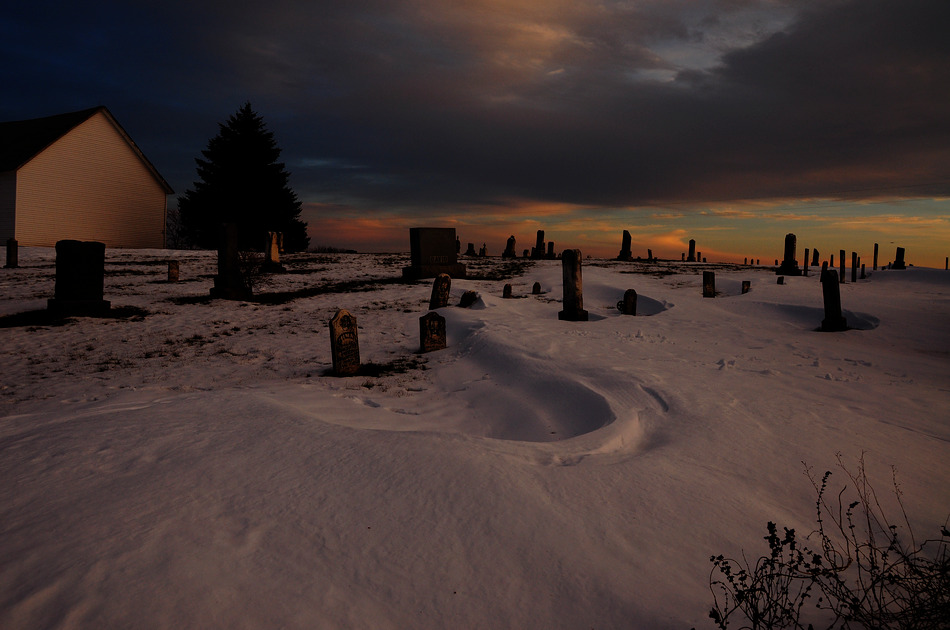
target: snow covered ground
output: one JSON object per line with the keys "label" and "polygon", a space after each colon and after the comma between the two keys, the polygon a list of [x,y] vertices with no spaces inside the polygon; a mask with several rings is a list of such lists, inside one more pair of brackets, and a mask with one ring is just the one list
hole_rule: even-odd
{"label": "snow covered ground", "polygon": [[[911,522],[918,534],[936,535],[950,510],[950,272],[919,268],[876,272],[867,280],[842,285],[842,302],[853,331],[816,333],[823,316],[818,277],[789,277],[782,286],[767,268],[584,261],[584,304],[591,322],[559,322],[561,270],[559,261],[526,262],[512,279],[455,279],[447,309],[448,349],[420,356],[418,318],[427,312],[431,281],[397,282],[408,255],[297,255],[283,260],[289,273],[272,276],[256,291],[262,302],[211,301],[214,252],[107,250],[106,294],[118,316],[51,322],[41,312],[54,291],[55,259],[53,249],[20,248],[20,269],[0,269],[0,479],[0,628],[708,628],[710,554],[762,554],[767,520],[808,532],[814,527],[814,492],[803,471],[834,469],[836,451],[851,465],[865,452],[868,473],[885,494],[895,465]],[[327,322],[340,307],[357,315],[362,361],[376,364],[379,376],[332,377]],[[489,259],[468,262],[470,275],[498,278],[507,263]],[[629,287],[640,294],[640,316],[621,316],[615,306]],[[716,269],[717,299],[701,297],[702,269]],[[181,283],[165,283],[168,258],[181,260]],[[453,306],[468,288],[481,294],[473,309]],[[515,299],[501,299],[503,283],[513,283]],[[536,280],[545,293],[530,295]]]}

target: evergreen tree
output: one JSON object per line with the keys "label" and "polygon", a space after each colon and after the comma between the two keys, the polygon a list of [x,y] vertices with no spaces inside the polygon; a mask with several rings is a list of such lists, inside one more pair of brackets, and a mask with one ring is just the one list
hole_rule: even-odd
{"label": "evergreen tree", "polygon": [[262,249],[268,231],[282,232],[285,251],[303,251],[309,244],[305,223],[300,219],[301,203],[289,185],[289,176],[283,163],[278,162],[280,151],[273,134],[248,102],[224,123],[219,125],[219,132],[202,152],[203,158],[196,158],[198,181],[178,199],[179,216],[187,239],[196,246],[216,249],[219,225],[228,222],[237,223],[240,249]]}

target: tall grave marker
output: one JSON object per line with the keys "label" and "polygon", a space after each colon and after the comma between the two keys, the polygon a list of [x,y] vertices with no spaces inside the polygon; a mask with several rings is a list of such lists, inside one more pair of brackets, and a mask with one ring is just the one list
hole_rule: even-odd
{"label": "tall grave marker", "polygon": [[582,257],[580,249],[567,249],[562,253],[563,309],[558,315],[559,320],[570,321],[588,321],[589,315],[583,307],[582,264]]}

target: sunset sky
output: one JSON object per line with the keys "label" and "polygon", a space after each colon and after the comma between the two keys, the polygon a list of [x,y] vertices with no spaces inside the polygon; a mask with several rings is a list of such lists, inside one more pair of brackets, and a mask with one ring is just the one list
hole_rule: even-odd
{"label": "sunset sky", "polygon": [[623,228],[633,233],[633,254],[678,258],[691,237],[708,260],[781,259],[785,233],[797,233],[799,245],[828,253],[856,250],[869,260],[874,241],[880,243],[882,263],[893,259],[895,246],[906,247],[908,263],[942,268],[950,250],[950,7],[948,0],[601,0],[389,0],[232,2],[187,0],[67,3],[38,0],[6,7],[0,17],[0,121],[30,118],[106,105],[179,195],[196,177],[194,160],[226,119],[248,100],[276,135],[315,244],[369,251],[407,251],[409,226],[454,226],[461,239],[498,255],[512,234],[520,251],[531,246],[538,228],[560,249],[577,246],[585,255],[617,256]]}

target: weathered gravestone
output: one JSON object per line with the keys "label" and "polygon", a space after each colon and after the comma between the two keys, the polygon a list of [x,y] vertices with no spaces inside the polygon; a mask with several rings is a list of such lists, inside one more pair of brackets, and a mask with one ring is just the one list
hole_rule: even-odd
{"label": "weathered gravestone", "polygon": [[713,298],[716,296],[715,281],[715,272],[709,271],[703,271],[703,298]]}
{"label": "weathered gravestone", "polygon": [[532,289],[532,293],[536,295],[541,294],[542,290],[542,288],[540,282],[535,282],[533,285]]}
{"label": "weathered gravestone", "polygon": [[280,262],[280,244],[282,240],[282,233],[276,232],[267,232],[264,251],[264,256],[263,271],[273,272],[286,271]]}
{"label": "weathered gravestone", "polygon": [[340,309],[329,322],[329,327],[333,372],[338,375],[343,376],[355,374],[361,368],[358,338],[357,322],[356,318],[344,309]]}
{"label": "weathered gravestone", "polygon": [[506,283],[503,288],[503,298],[506,299],[511,299],[512,297],[512,286],[510,283]]}
{"label": "weathered gravestone", "polygon": [[751,286],[751,282],[746,280],[747,281],[742,281],[741,288],[741,294],[745,294],[749,292]]}
{"label": "weathered gravestone", "polygon": [[505,250],[502,254],[502,258],[516,258],[516,252],[515,248],[516,244],[516,239],[512,234],[507,241]]}
{"label": "weathered gravestone", "polygon": [[471,257],[476,257],[477,253],[475,249],[474,243],[468,242],[466,251],[463,255]]}
{"label": "weathered gravestone", "polygon": [[824,318],[821,324],[820,330],[831,332],[847,330],[847,323],[845,318],[842,314],[839,281],[836,273],[832,270],[823,270],[820,279],[822,286],[824,309]]}
{"label": "weathered gravestone", "polygon": [[906,269],[906,264],[904,259],[905,253],[905,249],[902,247],[896,247],[896,254],[894,263],[891,265],[891,269],[903,270]]}
{"label": "weathered gravestone", "polygon": [[637,295],[636,291],[632,289],[629,289],[624,292],[623,300],[619,301],[617,306],[621,314],[634,316],[636,315],[637,301]]}
{"label": "weathered gravestone", "polygon": [[87,242],[72,240],[61,240],[56,243],[56,264],[55,297],[48,300],[48,310],[63,315],[97,315],[109,311],[111,303],[104,299],[104,264],[105,244],[100,242]]}
{"label": "weathered gravestone", "polygon": [[631,242],[631,235],[628,230],[623,230],[622,235],[622,244],[621,249],[616,260],[624,261],[628,261],[632,259]]}
{"label": "weathered gravestone", "polygon": [[566,321],[588,321],[590,315],[583,308],[582,263],[582,257],[580,249],[566,249],[562,254],[563,310],[559,312],[558,319]]}
{"label": "weathered gravestone", "polygon": [[6,261],[5,268],[18,268],[18,241],[14,238],[9,238],[6,243]]}
{"label": "weathered gravestone", "polygon": [[479,296],[477,292],[473,290],[470,290],[463,293],[460,299],[459,306],[463,308],[468,308],[475,304],[478,300]]}
{"label": "weathered gravestone", "polygon": [[538,230],[536,237],[536,244],[534,248],[532,248],[531,257],[534,259],[543,259],[545,251],[544,248],[544,230]]}
{"label": "weathered gravestone", "polygon": [[218,272],[214,279],[214,286],[210,291],[211,297],[232,300],[245,300],[252,298],[252,292],[248,284],[241,266],[240,255],[238,249],[238,230],[236,225],[232,223],[220,225],[219,232],[217,266]]}
{"label": "weathered gravestone", "polygon": [[420,344],[422,353],[439,350],[446,348],[446,319],[436,312],[430,312],[419,319],[420,327]]}
{"label": "weathered gravestone", "polygon": [[783,260],[776,272],[779,275],[800,276],[801,272],[798,267],[796,257],[797,243],[797,239],[796,235],[792,233],[788,233],[785,238],[784,249],[784,255]]}
{"label": "weathered gravestone", "polygon": [[694,239],[690,239],[688,243],[688,254],[685,262],[696,262],[696,243]]}
{"label": "weathered gravestone", "polygon": [[556,255],[554,249],[555,245],[554,241],[549,241],[547,244],[548,248],[546,257],[549,259],[556,259]]}
{"label": "weathered gravestone", "polygon": [[439,273],[445,273],[454,278],[465,278],[465,266],[457,262],[456,236],[454,228],[410,228],[410,266],[403,269],[403,278],[409,280],[413,280],[436,277]]}
{"label": "weathered gravestone", "polygon": [[429,309],[432,310],[448,306],[449,297],[451,285],[451,278],[448,274],[442,273],[437,276],[433,282],[432,290],[431,292]]}
{"label": "weathered gravestone", "polygon": [[171,283],[179,281],[180,273],[180,266],[179,261],[175,260],[168,260],[167,263],[167,281]]}

